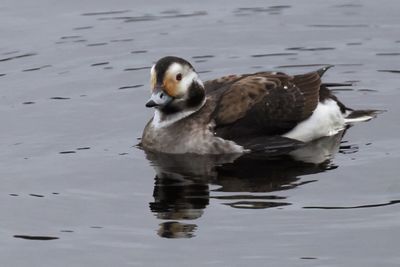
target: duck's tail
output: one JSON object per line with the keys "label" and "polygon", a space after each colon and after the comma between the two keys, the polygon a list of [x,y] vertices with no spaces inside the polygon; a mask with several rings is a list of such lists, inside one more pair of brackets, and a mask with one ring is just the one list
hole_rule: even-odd
{"label": "duck's tail", "polygon": [[355,110],[347,108],[345,116],[345,123],[348,124],[353,124],[359,122],[363,122],[368,121],[376,117],[376,116],[385,111],[379,110]]}
{"label": "duck's tail", "polygon": [[[384,110],[354,110],[350,108],[347,107],[338,100],[335,96],[331,95],[330,97],[336,101],[341,110],[344,114],[345,119],[345,123],[349,125],[359,122],[363,122],[368,121],[374,118],[379,114],[384,112]],[[321,89],[325,88],[329,88],[331,86],[350,86],[353,84],[349,83],[324,83],[322,84],[321,85]],[[324,75],[326,71],[335,66],[333,65],[328,65],[321,68],[316,71],[321,78]]]}

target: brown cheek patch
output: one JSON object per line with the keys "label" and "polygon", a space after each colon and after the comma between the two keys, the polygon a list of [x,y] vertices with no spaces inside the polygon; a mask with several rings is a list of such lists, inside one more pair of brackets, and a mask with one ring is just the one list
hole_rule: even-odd
{"label": "brown cheek patch", "polygon": [[163,86],[168,95],[173,96],[171,97],[176,97],[178,94],[177,86],[177,82],[174,78],[170,77],[167,77],[164,79]]}

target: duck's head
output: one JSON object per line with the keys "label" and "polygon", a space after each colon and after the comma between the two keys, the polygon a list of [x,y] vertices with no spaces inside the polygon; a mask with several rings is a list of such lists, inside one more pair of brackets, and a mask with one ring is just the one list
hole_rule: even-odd
{"label": "duck's head", "polygon": [[196,108],[204,102],[205,96],[204,86],[193,67],[188,61],[178,57],[168,56],[158,60],[156,64],[152,66],[150,76],[151,74],[151,86],[152,94],[150,100],[146,103],[146,107],[154,107],[166,114],[170,114],[185,110]]}

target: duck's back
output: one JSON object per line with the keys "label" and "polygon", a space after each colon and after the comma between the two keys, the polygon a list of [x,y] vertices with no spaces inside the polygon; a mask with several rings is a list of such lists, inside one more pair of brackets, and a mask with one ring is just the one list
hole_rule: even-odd
{"label": "duck's back", "polygon": [[257,145],[263,147],[271,139],[289,132],[312,115],[319,103],[329,99],[337,101],[327,88],[321,85],[321,77],[327,68],[301,75],[291,76],[282,73],[262,72],[249,75],[229,76],[206,82],[205,87],[210,99],[214,103],[215,109],[211,115],[215,125],[214,132],[216,136],[233,141],[246,147]]}

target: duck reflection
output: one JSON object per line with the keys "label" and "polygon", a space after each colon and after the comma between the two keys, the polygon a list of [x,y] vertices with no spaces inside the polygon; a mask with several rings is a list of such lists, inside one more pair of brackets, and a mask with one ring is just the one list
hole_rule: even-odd
{"label": "duck reflection", "polygon": [[319,173],[334,168],[330,161],[339,149],[344,131],[334,136],[321,138],[301,147],[288,152],[286,147],[283,152],[278,150],[268,154],[222,155],[211,155],[207,156],[193,155],[173,155],[150,152],[146,152],[147,158],[156,171],[154,191],[153,193],[154,201],[150,203],[150,209],[158,218],[166,221],[160,224],[158,234],[163,237],[174,238],[188,238],[193,237],[197,226],[193,224],[187,224],[182,221],[199,219],[209,204],[210,199],[217,199],[234,208],[261,209],[290,205],[283,196],[276,195],[279,191],[291,189],[316,180],[301,181],[301,176]]}

